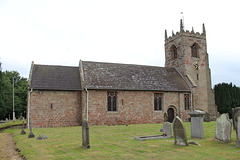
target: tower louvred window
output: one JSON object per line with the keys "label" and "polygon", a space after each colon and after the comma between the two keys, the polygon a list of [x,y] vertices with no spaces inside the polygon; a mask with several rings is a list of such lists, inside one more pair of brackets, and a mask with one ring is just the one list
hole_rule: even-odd
{"label": "tower louvred window", "polygon": [[178,55],[176,46],[174,45],[172,45],[170,51],[171,49],[171,58],[173,59],[177,59]]}
{"label": "tower louvred window", "polygon": [[200,48],[198,44],[196,43],[194,43],[191,47],[192,58],[193,57],[199,58],[199,48]]}

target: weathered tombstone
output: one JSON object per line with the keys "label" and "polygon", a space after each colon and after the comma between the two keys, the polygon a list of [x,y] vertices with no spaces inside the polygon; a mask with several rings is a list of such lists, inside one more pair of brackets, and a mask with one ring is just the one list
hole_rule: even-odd
{"label": "weathered tombstone", "polygon": [[32,131],[31,120],[32,119],[29,120],[30,124],[29,122],[30,128],[30,132],[28,136],[28,138],[34,138],[35,136]]}
{"label": "weathered tombstone", "polygon": [[164,122],[168,122],[168,116],[167,112],[164,112]]}
{"label": "weathered tombstone", "polygon": [[176,116],[173,121],[173,130],[175,142],[174,141],[175,145],[188,146],[187,139],[186,130],[184,125],[183,124],[182,120],[177,116]]}
{"label": "weathered tombstone", "polygon": [[24,117],[22,117],[22,130],[20,134],[23,135],[27,133],[24,131]]}
{"label": "weathered tombstone", "polygon": [[43,140],[49,138],[47,136],[43,135],[39,135],[37,138],[37,140]]}
{"label": "weathered tombstone", "polygon": [[210,115],[207,111],[204,116],[204,122],[211,122],[211,120]]}
{"label": "weathered tombstone", "polygon": [[236,115],[239,110],[240,112],[240,107],[234,107],[236,108],[232,108],[232,113],[233,125],[233,129],[236,130],[235,123],[235,115]]}
{"label": "weathered tombstone", "polygon": [[228,114],[223,114],[218,118],[217,118],[216,122],[216,126],[215,139],[219,140],[226,143],[231,142],[231,136],[232,124],[230,120],[229,121],[229,117]]}
{"label": "weathered tombstone", "polygon": [[89,130],[88,121],[87,120],[83,120],[82,123],[82,146],[88,149],[90,148],[89,139]]}
{"label": "weathered tombstone", "polygon": [[[238,147],[240,147],[240,114],[236,114],[235,116],[237,120],[236,123],[236,138],[237,136],[236,145]],[[239,110],[238,112],[240,112]]]}
{"label": "weathered tombstone", "polygon": [[205,114],[205,112],[198,110],[194,110],[196,111],[189,112],[189,114],[191,117],[191,137],[194,138],[199,138],[203,139],[204,137],[204,131],[203,122],[203,118]]}
{"label": "weathered tombstone", "polygon": [[5,120],[6,123],[9,123],[7,117]]}
{"label": "weathered tombstone", "polygon": [[167,136],[172,136],[171,123],[169,122],[164,122],[163,125],[163,132],[166,133]]}

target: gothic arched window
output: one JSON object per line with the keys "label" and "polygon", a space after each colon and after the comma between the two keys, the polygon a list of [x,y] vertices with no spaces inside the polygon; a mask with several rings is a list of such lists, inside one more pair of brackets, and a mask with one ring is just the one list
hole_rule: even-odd
{"label": "gothic arched window", "polygon": [[200,48],[198,44],[196,43],[194,43],[191,47],[191,51],[192,57],[200,58],[199,57],[199,48]]}
{"label": "gothic arched window", "polygon": [[177,54],[177,49],[175,45],[172,45],[170,49],[171,53],[171,58],[173,59],[177,59],[178,55]]}

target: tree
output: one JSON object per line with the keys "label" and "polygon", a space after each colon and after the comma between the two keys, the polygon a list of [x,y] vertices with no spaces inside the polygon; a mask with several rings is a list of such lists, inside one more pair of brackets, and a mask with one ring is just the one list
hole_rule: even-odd
{"label": "tree", "polygon": [[6,72],[1,72],[0,79],[0,119],[4,119],[8,117],[9,114],[12,118],[13,108],[13,93],[12,95],[13,87],[12,82],[14,77],[14,100],[15,116],[18,117],[21,115],[26,116],[27,96],[27,79],[20,76],[20,75],[18,72],[14,71],[8,72],[10,71],[4,71]]}
{"label": "tree", "polygon": [[240,106],[240,88],[235,86],[236,85],[232,85],[232,83],[228,84],[226,83],[222,83],[214,86],[215,96],[215,102],[218,107],[218,111],[222,114],[223,113],[229,113],[230,117],[232,116],[232,108],[234,108]]}

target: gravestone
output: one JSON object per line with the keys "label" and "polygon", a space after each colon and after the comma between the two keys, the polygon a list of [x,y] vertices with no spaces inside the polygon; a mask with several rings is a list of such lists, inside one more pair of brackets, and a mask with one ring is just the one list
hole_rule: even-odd
{"label": "gravestone", "polygon": [[24,117],[22,117],[22,130],[20,134],[23,135],[27,133],[24,131]]}
{"label": "gravestone", "polygon": [[203,122],[203,118],[205,114],[205,112],[198,110],[194,110],[196,111],[189,112],[189,114],[191,117],[191,137],[194,138],[199,138],[203,139],[204,137],[204,131]]}
{"label": "gravestone", "polygon": [[223,114],[218,118],[216,120],[216,124],[215,139],[219,140],[226,143],[231,142],[231,136],[232,124],[230,120],[229,121],[229,117],[228,114]]}
{"label": "gravestone", "polygon": [[234,107],[236,108],[232,108],[232,113],[233,125],[233,129],[236,130],[235,123],[236,118],[235,120],[235,115],[236,115],[239,110],[240,112],[240,107]]}
{"label": "gravestone", "polygon": [[[236,138],[237,136],[236,145],[238,147],[240,147],[240,114],[236,114],[235,116],[237,120],[236,123]],[[239,110],[238,112],[240,112]]]}
{"label": "gravestone", "polygon": [[163,125],[163,133],[166,133],[167,136],[172,136],[171,123],[169,122],[164,122]]}
{"label": "gravestone", "polygon": [[211,120],[210,115],[207,111],[204,116],[204,122],[211,122]]}
{"label": "gravestone", "polygon": [[35,136],[32,131],[31,120],[30,118],[29,122],[30,132],[28,136],[28,138],[34,138]]}
{"label": "gravestone", "polygon": [[87,120],[83,120],[82,123],[82,146],[88,149],[90,148],[89,139],[89,130],[88,121]]}
{"label": "gravestone", "polygon": [[9,123],[7,117],[5,120],[6,123]]}
{"label": "gravestone", "polygon": [[168,116],[167,112],[164,112],[164,122],[168,122]]}
{"label": "gravestone", "polygon": [[176,116],[173,121],[173,128],[174,138],[175,142],[174,140],[175,145],[188,146],[187,139],[186,130],[184,125],[183,124],[182,120],[177,116]]}

